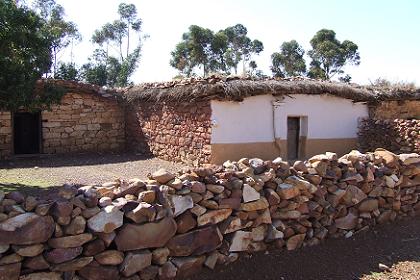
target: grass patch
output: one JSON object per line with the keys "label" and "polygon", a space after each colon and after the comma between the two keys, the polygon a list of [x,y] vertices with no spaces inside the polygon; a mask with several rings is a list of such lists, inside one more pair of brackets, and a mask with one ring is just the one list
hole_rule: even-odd
{"label": "grass patch", "polygon": [[40,190],[49,188],[57,185],[56,183],[48,180],[23,178],[11,176],[0,176],[0,190],[7,192],[18,191],[29,194],[36,192]]}

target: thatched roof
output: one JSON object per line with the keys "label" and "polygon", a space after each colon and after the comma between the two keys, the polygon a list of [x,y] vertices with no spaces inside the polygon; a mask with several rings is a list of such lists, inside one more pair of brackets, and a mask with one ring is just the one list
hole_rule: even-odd
{"label": "thatched roof", "polygon": [[398,99],[415,99],[420,100],[420,89],[409,91],[389,92],[373,87],[364,87],[358,85],[327,81],[321,81],[300,77],[280,79],[270,78],[230,77],[211,76],[207,78],[192,78],[161,83],[145,83],[128,88],[125,94],[125,98],[130,102],[136,101],[155,102],[193,102],[211,100],[241,101],[247,97],[266,94],[271,94],[275,96],[298,94],[318,95],[325,94],[353,100],[354,102]]}

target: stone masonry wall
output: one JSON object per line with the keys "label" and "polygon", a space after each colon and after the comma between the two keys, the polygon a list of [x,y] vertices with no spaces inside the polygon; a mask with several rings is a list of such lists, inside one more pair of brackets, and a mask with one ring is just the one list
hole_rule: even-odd
{"label": "stone masonry wall", "polygon": [[125,141],[125,119],[123,106],[115,100],[104,98],[94,94],[82,93],[67,93],[62,99],[60,105],[53,105],[51,111],[42,111],[42,118],[43,153],[63,153],[93,151],[114,151],[124,149]]}
{"label": "stone masonry wall", "polygon": [[374,119],[393,119],[397,118],[402,119],[420,119],[420,100],[401,100],[399,101],[383,101],[375,106],[370,107],[370,117]]}
{"label": "stone masonry wall", "polygon": [[86,186],[79,188],[68,186],[46,193],[39,197],[26,196],[18,192],[4,193],[0,190],[0,279],[74,279],[99,280],[130,279],[134,280],[187,278],[204,267],[214,269],[217,264],[228,264],[238,259],[241,252],[254,252],[277,248],[291,250],[318,244],[331,237],[348,237],[372,228],[376,225],[420,214],[420,154],[402,154],[398,156],[385,150],[378,150],[373,153],[362,154],[355,150],[339,159],[334,152],[316,156],[305,162],[298,161],[292,166],[280,159],[265,162],[259,159],[242,159],[237,162],[227,162],[222,166],[185,169],[176,175],[163,170],[155,171],[148,180],[133,179],[128,181],[120,180],[97,186]]}
{"label": "stone masonry wall", "polygon": [[195,166],[201,163],[206,163],[210,161],[211,148],[210,144],[211,132],[211,110],[209,102],[196,103],[192,106],[186,103],[176,104],[160,104],[144,102],[132,105],[127,110],[127,145],[134,150],[145,154],[150,153],[165,160],[180,162]]}
{"label": "stone masonry wall", "polygon": [[360,122],[358,136],[360,149],[364,151],[373,150],[377,148],[384,148],[397,153],[407,153],[411,152],[420,153],[420,120],[418,119],[409,120],[405,119],[392,119],[386,120],[370,119],[366,119]]}
{"label": "stone masonry wall", "polygon": [[12,153],[12,130],[11,113],[9,112],[0,111],[0,159],[9,158]]}

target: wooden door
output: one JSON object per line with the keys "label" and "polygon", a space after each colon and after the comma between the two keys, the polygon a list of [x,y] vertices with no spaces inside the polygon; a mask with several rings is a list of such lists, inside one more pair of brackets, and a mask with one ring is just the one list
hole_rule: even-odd
{"label": "wooden door", "polygon": [[300,118],[298,117],[288,117],[287,122],[287,154],[288,160],[293,160],[298,159],[299,151],[299,147],[300,125]]}
{"label": "wooden door", "polygon": [[14,150],[15,154],[36,154],[40,152],[41,125],[41,120],[40,113],[31,113],[26,112],[22,113],[14,113],[13,123],[14,135]]}

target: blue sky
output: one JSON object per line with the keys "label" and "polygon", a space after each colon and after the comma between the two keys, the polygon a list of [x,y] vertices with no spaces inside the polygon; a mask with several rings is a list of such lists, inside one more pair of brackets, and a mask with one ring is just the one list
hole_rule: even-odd
{"label": "blue sky", "polygon": [[[249,37],[261,40],[265,47],[265,51],[255,58],[260,69],[270,75],[270,55],[279,48],[282,42],[295,39],[303,46],[306,51],[310,49],[309,42],[313,35],[322,28],[334,29],[340,41],[347,39],[357,43],[361,57],[361,66],[346,69],[353,77],[353,81],[364,84],[379,77],[383,77],[394,81],[401,80],[420,84],[420,18],[418,14],[420,10],[420,1],[414,0],[363,0],[344,1],[322,0],[302,0],[298,1],[284,0],[261,0],[257,1],[245,0],[215,0],[211,1],[189,0],[168,1],[160,0],[132,0],[124,2],[135,4],[144,23],[144,31],[151,36],[144,44],[143,53],[139,68],[133,76],[133,82],[169,80],[178,73],[169,66],[170,53],[190,24],[196,24],[216,31],[240,22],[248,28]],[[117,7],[121,0],[55,0],[65,8],[68,19],[76,23],[83,36],[84,41],[73,48],[76,63],[81,64],[85,62],[94,46],[88,41],[93,31],[105,23],[116,18]],[[69,53],[68,49],[62,56],[66,59]]]}

